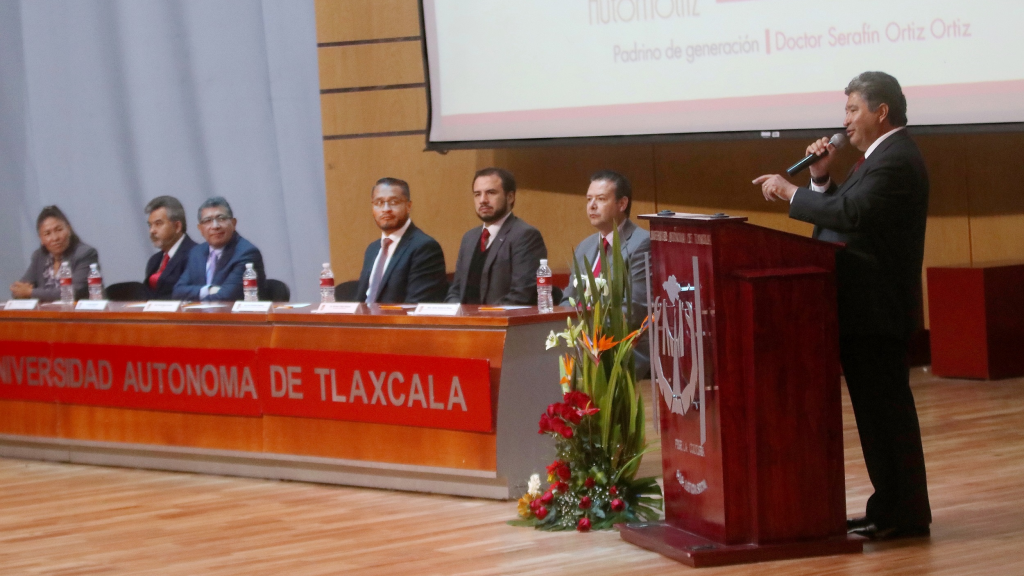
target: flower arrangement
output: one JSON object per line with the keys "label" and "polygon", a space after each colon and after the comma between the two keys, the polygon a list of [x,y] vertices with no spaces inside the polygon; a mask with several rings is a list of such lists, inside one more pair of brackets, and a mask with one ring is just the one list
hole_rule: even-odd
{"label": "flower arrangement", "polygon": [[563,345],[569,350],[559,358],[560,383],[563,394],[562,402],[551,404],[540,418],[539,433],[552,435],[556,442],[556,460],[547,467],[548,488],[541,493],[539,474],[531,476],[526,494],[519,500],[518,511],[520,518],[509,523],[546,530],[575,530],[608,529],[617,523],[657,519],[662,506],[661,491],[654,477],[636,479],[641,458],[647,450],[643,404],[635,386],[634,347],[647,326],[647,321],[631,332],[626,310],[632,301],[630,272],[620,252],[619,236],[616,230],[609,256],[611,262],[598,277],[593,276],[591,264],[584,259],[584,270],[574,261],[574,285],[584,287],[580,301],[569,300],[577,311],[576,320],[568,319],[566,331],[549,334],[546,345],[548,349]]}

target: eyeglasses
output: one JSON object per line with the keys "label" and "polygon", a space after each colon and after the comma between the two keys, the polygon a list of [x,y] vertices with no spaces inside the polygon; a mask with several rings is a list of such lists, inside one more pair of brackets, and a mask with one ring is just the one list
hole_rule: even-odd
{"label": "eyeglasses", "polygon": [[205,226],[209,225],[215,221],[220,224],[224,224],[231,219],[228,215],[220,214],[215,216],[211,216],[201,219],[199,222],[200,225]]}
{"label": "eyeglasses", "polygon": [[395,208],[406,203],[406,201],[402,199],[393,199],[395,198],[386,201],[384,200],[379,200],[372,202],[373,207],[378,209],[382,209],[386,206],[393,208]]}

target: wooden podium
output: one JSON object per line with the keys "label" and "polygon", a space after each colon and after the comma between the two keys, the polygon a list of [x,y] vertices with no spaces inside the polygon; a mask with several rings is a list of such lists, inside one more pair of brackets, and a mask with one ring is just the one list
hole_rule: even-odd
{"label": "wooden podium", "polygon": [[746,218],[677,214],[640,216],[651,223],[651,264],[649,288],[650,334],[655,413],[661,432],[666,521],[620,525],[622,539],[696,567],[861,552],[863,540],[847,536],[835,273],[836,245],[748,224]]}

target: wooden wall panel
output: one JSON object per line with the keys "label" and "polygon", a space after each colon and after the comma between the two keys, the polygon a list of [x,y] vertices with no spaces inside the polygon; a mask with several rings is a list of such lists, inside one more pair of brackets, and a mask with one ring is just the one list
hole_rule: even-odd
{"label": "wooden wall panel", "polygon": [[[518,191],[515,211],[517,215],[539,229],[544,237],[551,267],[556,271],[569,272],[571,265],[572,249],[585,237],[595,232],[586,216],[586,195],[591,174],[602,169],[613,169],[629,176],[634,189],[634,201],[633,214],[655,211],[655,186],[652,167],[653,146],[647,145],[618,147],[610,146],[588,146],[500,149],[494,151],[494,164],[511,170],[516,176]],[[646,223],[640,221],[642,227],[647,228]]]}
{"label": "wooden wall panel", "polygon": [[267,452],[418,465],[473,470],[496,470],[496,435],[434,429],[416,429],[416,434],[409,434],[409,427],[372,423],[266,416],[264,445]]}
{"label": "wooden wall panel", "polygon": [[374,44],[363,44],[322,48],[318,51],[319,55],[320,86],[322,90],[344,88],[381,86],[401,84],[420,83],[424,81],[424,73],[421,45],[419,41],[405,41]]}
{"label": "wooden wall panel", "polygon": [[19,401],[13,400],[0,400],[0,433],[49,437],[57,437],[59,433],[59,416],[60,406],[52,403]]}
{"label": "wooden wall panel", "polygon": [[137,410],[91,406],[61,405],[60,410],[60,437],[70,439],[148,444],[259,452],[263,450],[263,420],[259,418]]}
{"label": "wooden wall panel", "polygon": [[323,134],[328,135],[346,135],[400,131],[423,130],[426,125],[426,101],[424,88],[326,94],[321,95]]}
{"label": "wooden wall panel", "polygon": [[373,39],[418,36],[420,32],[418,5],[415,0],[315,0],[317,43],[346,42]]}
{"label": "wooden wall panel", "polygon": [[357,278],[362,265],[362,256],[369,242],[380,237],[380,232],[372,220],[370,193],[375,180],[385,176],[396,177],[409,182],[413,204],[411,214],[413,221],[442,245],[448,270],[453,270],[461,236],[470,228],[479,224],[472,207],[471,178],[476,169],[492,164],[493,153],[484,151],[453,151],[445,155],[424,151],[424,137],[420,135],[395,137],[324,141],[328,218],[330,226],[332,263],[338,281]]}
{"label": "wooden wall panel", "polygon": [[965,151],[970,163],[967,174],[966,189],[970,204],[971,224],[971,250],[974,263],[1013,260],[1024,260],[1024,193],[1021,189],[1021,184],[1024,180],[1024,163],[1020,158],[1020,148],[1024,143],[1024,134],[965,135]]}

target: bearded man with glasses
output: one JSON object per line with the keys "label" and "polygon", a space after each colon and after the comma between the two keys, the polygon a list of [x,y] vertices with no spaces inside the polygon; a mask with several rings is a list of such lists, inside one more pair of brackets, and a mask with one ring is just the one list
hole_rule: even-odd
{"label": "bearded man with glasses", "polygon": [[213,197],[201,204],[198,211],[199,229],[206,242],[196,246],[190,251],[187,266],[173,289],[173,299],[200,301],[234,301],[243,299],[243,285],[242,278],[247,263],[252,263],[258,275],[258,286],[262,294],[266,278],[261,253],[256,247],[236,232],[236,220],[228,203],[223,197]]}
{"label": "bearded man with glasses", "polygon": [[371,203],[374,220],[381,232],[381,238],[370,243],[365,252],[363,265],[353,300],[369,303],[401,303],[442,302],[448,290],[443,251],[438,242],[414,225],[410,218],[412,203],[408,183],[398,178],[386,178],[378,179],[371,191]]}

